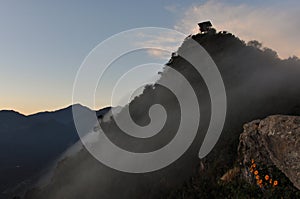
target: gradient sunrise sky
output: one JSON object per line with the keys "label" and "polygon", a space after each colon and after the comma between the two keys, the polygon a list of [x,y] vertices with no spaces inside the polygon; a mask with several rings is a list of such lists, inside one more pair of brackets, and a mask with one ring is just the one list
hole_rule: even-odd
{"label": "gradient sunrise sky", "polygon": [[[3,0],[0,3],[0,85],[0,110],[7,109],[12,109],[25,114],[29,114],[46,110],[53,110],[65,107],[72,103],[72,87],[77,72],[83,60],[95,46],[110,36],[129,29],[148,26],[175,29],[188,35],[197,31],[197,22],[210,19],[218,30],[227,30],[247,41],[254,39],[261,41],[264,45],[277,51],[280,57],[285,58],[294,55],[300,56],[300,25],[298,21],[300,17],[300,3],[296,0],[283,1],[271,0],[264,1],[254,0],[241,1],[237,0],[227,1],[196,1],[192,0],[182,1],[177,0],[173,1],[91,1],[25,1]],[[101,95],[97,108],[110,105],[110,100]],[[163,63],[167,61],[167,57],[163,57],[158,53],[153,53],[152,58]],[[153,73],[149,72],[147,79],[156,74],[155,69]]]}

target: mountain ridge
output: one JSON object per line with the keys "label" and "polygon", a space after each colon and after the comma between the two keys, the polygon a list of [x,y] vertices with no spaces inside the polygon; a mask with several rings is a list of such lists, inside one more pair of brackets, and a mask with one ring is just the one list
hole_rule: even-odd
{"label": "mountain ridge", "polygon": [[[70,109],[75,106],[78,106],[90,109],[90,110],[94,110],[92,109],[87,106],[83,105],[79,103],[74,103],[76,104],[71,104],[61,108],[59,108],[52,110],[48,110],[40,111],[28,114],[25,114],[19,111],[12,109],[4,109],[0,110],[0,114],[3,113],[13,113],[27,117],[33,116],[41,114],[52,113],[63,111],[69,109]],[[97,110],[94,111],[98,111],[109,107],[108,105],[107,107],[103,107]]]}
{"label": "mountain ridge", "polygon": [[[73,121],[72,108],[75,106],[83,110],[87,110],[92,112],[92,110],[79,104],[75,104],[55,111],[47,112],[41,112],[27,116],[13,110],[4,110],[0,111],[0,158],[2,162],[0,166],[0,179],[3,179],[0,183],[0,198],[7,198],[8,191],[22,182],[27,179],[31,179],[36,176],[41,172],[67,149],[79,140],[79,138]],[[94,112],[98,115],[104,115],[110,110],[110,106],[96,111]]]}

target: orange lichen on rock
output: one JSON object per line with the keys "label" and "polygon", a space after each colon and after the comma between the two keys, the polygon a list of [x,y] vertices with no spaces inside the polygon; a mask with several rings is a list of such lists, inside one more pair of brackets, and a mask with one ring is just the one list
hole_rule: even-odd
{"label": "orange lichen on rock", "polygon": [[[271,178],[273,176],[270,174],[266,174],[262,171],[259,171],[259,168],[256,167],[258,167],[253,158],[251,161],[251,163],[252,163],[250,167],[249,171],[254,174],[254,177],[258,186],[261,188],[269,186],[270,183],[273,187],[274,187],[278,185],[278,181]],[[259,173],[261,172],[262,176],[260,177]]]}
{"label": "orange lichen on rock", "polygon": [[265,180],[268,181],[270,177],[268,176],[270,175],[265,175]]}

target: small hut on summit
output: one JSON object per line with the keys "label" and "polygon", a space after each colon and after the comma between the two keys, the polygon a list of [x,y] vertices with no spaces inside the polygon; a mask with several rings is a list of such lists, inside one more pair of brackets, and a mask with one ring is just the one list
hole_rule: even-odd
{"label": "small hut on summit", "polygon": [[212,23],[210,21],[206,21],[204,22],[198,23],[199,29],[200,27],[200,31],[201,33],[208,32],[212,27]]}

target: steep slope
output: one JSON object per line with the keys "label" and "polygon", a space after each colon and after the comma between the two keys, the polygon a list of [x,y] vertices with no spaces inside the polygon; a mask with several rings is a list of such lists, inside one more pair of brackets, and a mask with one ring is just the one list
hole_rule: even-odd
{"label": "steep slope", "polygon": [[[275,52],[269,49],[253,45],[254,42],[246,44],[232,34],[224,32],[193,35],[186,39],[194,39],[208,51],[218,67],[223,78],[227,93],[228,107],[227,117],[221,137],[212,152],[201,161],[202,172],[198,173],[199,160],[197,155],[210,120],[210,100],[207,88],[202,78],[188,62],[181,57],[174,55],[167,65],[177,70],[186,77],[196,92],[200,103],[201,117],[199,132],[193,143],[187,152],[173,164],[166,168],[157,172],[140,175],[120,173],[105,166],[98,162],[83,148],[77,155],[67,158],[59,164],[55,171],[51,181],[46,187],[34,189],[27,193],[26,198],[121,198],[155,198],[168,196],[170,192],[181,185],[197,172],[202,186],[201,192],[190,193],[189,198],[195,198],[199,197],[210,198],[215,196],[216,192],[220,192],[217,180],[236,163],[237,157],[236,151],[239,141],[239,136],[244,123],[273,114],[300,114],[299,104],[300,96],[299,90],[300,86],[300,61],[295,58],[284,60],[279,59]],[[168,115],[165,126],[160,133],[149,140],[134,140],[128,136],[124,136],[113,120],[101,122],[102,127],[107,130],[109,138],[122,147],[135,151],[151,150],[159,148],[171,140],[178,127],[180,111],[178,101],[166,88],[156,85],[146,87],[142,95],[133,100],[129,105],[131,116],[137,124],[143,125],[149,122],[148,110],[150,106],[157,103],[164,106]],[[161,80],[168,77],[168,70],[162,72]],[[186,45],[183,50],[191,50]]]}

